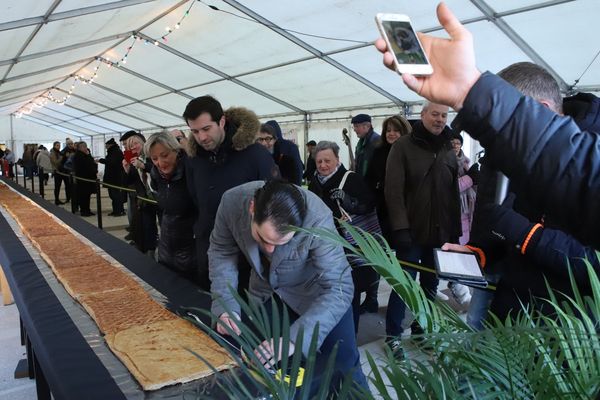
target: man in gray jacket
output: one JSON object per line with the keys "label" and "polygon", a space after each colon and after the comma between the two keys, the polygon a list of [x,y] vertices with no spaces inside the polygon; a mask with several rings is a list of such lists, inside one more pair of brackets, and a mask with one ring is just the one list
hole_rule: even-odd
{"label": "man in gray jacket", "polygon": [[[319,358],[327,359],[337,342],[337,349],[333,384],[337,385],[343,376],[351,371],[354,382],[368,390],[366,380],[362,372],[354,332],[352,313],[350,305],[353,295],[353,285],[349,267],[342,247],[307,233],[290,231],[290,226],[336,230],[331,211],[315,194],[294,185],[277,181],[268,182],[256,181],[238,186],[224,193],[217,214],[208,252],[211,289],[213,296],[212,313],[220,318],[216,330],[222,334],[227,334],[226,325],[239,335],[238,322],[240,318],[240,306],[232,295],[232,288],[238,288],[238,255],[242,254],[252,267],[249,288],[251,300],[263,303],[268,307],[272,296],[286,305],[290,312],[290,344],[289,355],[294,354],[294,342],[299,332],[303,334],[302,353],[307,355],[315,326],[318,333],[317,344],[320,352],[317,358],[317,367],[326,363],[319,363]],[[280,338],[266,338],[255,352],[264,364],[276,364],[279,360],[273,358],[274,343],[279,343]],[[316,370],[317,375],[325,371]],[[226,310],[233,311],[231,316]]]}

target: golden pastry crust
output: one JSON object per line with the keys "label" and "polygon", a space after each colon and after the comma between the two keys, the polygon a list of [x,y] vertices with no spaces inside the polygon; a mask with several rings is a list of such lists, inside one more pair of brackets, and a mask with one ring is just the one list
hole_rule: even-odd
{"label": "golden pastry crust", "polygon": [[143,325],[137,325],[128,329],[112,334],[107,334],[105,338],[113,351],[129,369],[145,390],[155,390],[168,385],[187,382],[213,374],[213,369],[191,352],[199,353],[215,370],[223,370],[235,366],[235,362],[222,347],[217,344],[214,340],[185,320],[179,319],[174,319]]}
{"label": "golden pastry crust", "polygon": [[194,380],[211,374],[215,371],[192,354],[189,349],[201,355],[218,371],[234,366],[234,362],[224,349],[208,336],[186,321],[173,314],[151,298],[134,278],[112,264],[67,229],[64,224],[54,219],[34,203],[0,184],[0,203],[6,208],[52,269],[69,294],[79,301],[97,324],[111,349],[123,362],[145,390],[154,390],[172,384]]}
{"label": "golden pastry crust", "polygon": [[107,293],[99,293],[82,295],[77,298],[91,316],[96,322],[101,332],[105,334],[114,333],[131,327],[137,325],[178,318],[177,316],[166,309],[155,301],[139,286],[111,291]]}

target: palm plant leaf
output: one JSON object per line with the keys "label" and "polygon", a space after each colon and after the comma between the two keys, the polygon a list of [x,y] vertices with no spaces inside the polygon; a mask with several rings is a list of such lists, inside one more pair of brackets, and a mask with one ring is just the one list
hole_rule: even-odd
{"label": "palm plant leaf", "polygon": [[[552,293],[547,301],[554,311],[552,316],[543,315],[534,310],[524,308],[515,318],[502,321],[493,316],[486,324],[486,329],[480,332],[474,331],[447,305],[428,300],[420,286],[402,269],[403,265],[416,269],[417,265],[397,260],[393,251],[383,239],[359,230],[344,222],[340,222],[350,233],[358,245],[354,247],[335,232],[321,229],[294,229],[340,244],[349,253],[360,258],[379,273],[403,299],[426,333],[422,347],[429,347],[433,349],[430,355],[421,359],[398,361],[389,354],[382,366],[367,352],[367,361],[372,371],[369,378],[380,399],[509,399],[552,398],[581,399],[592,398],[600,393],[600,340],[598,336],[600,316],[600,285],[595,270],[588,264],[591,296],[583,297],[578,290],[572,277],[573,298],[559,301]],[[270,394],[273,399],[311,399],[309,388],[315,379],[316,335],[312,336],[309,352],[305,359],[297,350],[289,361],[284,356],[280,366],[288,371],[293,381],[301,366],[305,367],[304,385],[298,389],[279,380],[259,363],[253,351],[264,338],[283,337],[282,353],[286,354],[290,341],[294,341],[298,350],[304,338],[301,333],[293,340],[289,336],[290,319],[286,309],[281,310],[276,306],[269,313],[262,305],[243,301],[236,292],[231,292],[256,327],[252,329],[244,324],[239,324],[243,334],[236,339],[246,355],[246,359],[237,356],[236,361],[240,362],[240,374],[219,374],[220,387],[231,398],[248,398],[258,391]],[[353,391],[351,380],[345,379],[338,391],[339,398],[371,398],[370,394]],[[322,376],[318,392],[313,398],[327,398],[332,376],[328,373]],[[330,367],[334,358],[329,358],[327,362]]]}

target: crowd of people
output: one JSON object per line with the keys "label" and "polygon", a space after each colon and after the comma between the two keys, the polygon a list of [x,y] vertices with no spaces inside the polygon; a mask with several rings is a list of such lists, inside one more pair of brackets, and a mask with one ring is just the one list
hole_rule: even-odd
{"label": "crowd of people", "polygon": [[[579,95],[563,100],[557,83],[547,71],[532,63],[515,63],[496,75],[476,70],[471,36],[443,4],[438,9],[438,18],[453,40],[420,35],[435,72],[430,76],[402,75],[406,84],[426,99],[418,120],[410,121],[398,114],[384,119],[380,136],[373,127],[371,115],[357,114],[350,122],[359,140],[353,152],[354,165],[345,166],[340,160],[340,147],[335,141],[308,141],[305,167],[296,144],[284,138],[280,124],[273,120],[261,124],[252,110],[235,107],[224,110],[217,100],[209,95],[190,100],[182,115],[190,134],[178,130],[145,136],[133,130],[119,138],[124,151],[113,138],[107,142],[104,179],[112,202],[112,216],[129,215],[130,238],[139,250],[157,257],[159,262],[213,294],[212,311],[218,319],[216,330],[222,334],[239,334],[240,321],[248,322],[232,291],[271,307],[273,301],[289,308],[291,322],[291,355],[296,337],[304,336],[300,350],[306,354],[314,331],[323,358],[338,344],[333,373],[338,379],[351,372],[354,384],[368,390],[360,365],[356,337],[361,313],[378,311],[379,275],[336,245],[291,227],[336,229],[343,234],[339,220],[351,221],[351,216],[374,215],[383,235],[399,259],[432,269],[434,248],[474,253],[496,291],[473,289],[455,282],[448,285],[458,303],[470,303],[467,321],[474,329],[483,329],[489,310],[501,319],[514,317],[525,305],[546,312],[544,305],[553,290],[571,296],[570,274],[583,295],[592,293],[586,265],[600,271],[598,231],[600,99]],[[68,141],[62,151],[57,141],[51,149],[27,149],[22,161],[28,177],[37,162],[45,171],[74,172],[77,176],[94,179],[98,168],[85,143]],[[407,324],[416,341],[424,332],[417,322],[405,321],[407,306],[395,291],[390,292],[386,314],[386,344],[396,358],[404,358],[401,337]],[[92,215],[88,201],[95,187],[77,181],[76,198],[70,197],[69,181],[55,173],[55,204],[61,204],[58,194],[63,180],[68,201],[76,201],[82,215]],[[487,153],[476,164],[463,151],[463,130],[480,141]],[[417,275],[427,299],[435,299],[439,282],[435,273],[421,270]],[[274,363],[279,338],[266,339],[255,351],[266,366]],[[375,42],[389,68],[394,68],[384,41]],[[446,124],[450,107],[458,113],[451,127]],[[503,173],[510,179],[506,193],[501,193]],[[418,271],[407,269],[414,280]],[[132,189],[124,194],[121,185]]]}

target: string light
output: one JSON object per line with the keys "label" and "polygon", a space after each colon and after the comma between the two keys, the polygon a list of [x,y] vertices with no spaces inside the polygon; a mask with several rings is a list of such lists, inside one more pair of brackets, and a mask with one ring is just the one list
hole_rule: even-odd
{"label": "string light", "polygon": [[[190,5],[179,21],[175,24],[174,28],[176,30],[180,29],[182,21],[188,16],[191,9],[196,2],[196,0],[192,0]],[[165,29],[167,33],[160,37],[165,42],[167,42],[167,38],[174,30],[167,26]],[[154,45],[158,45],[156,41]]]}
{"label": "string light", "polygon": [[[43,107],[50,101],[59,105],[64,105],[71,97],[78,81],[85,85],[93,84],[94,80],[98,77],[98,71],[101,65],[105,64],[107,68],[118,67],[122,64],[126,64],[129,55],[137,42],[144,42],[145,46],[151,43],[158,47],[160,44],[158,40],[146,39],[140,36],[136,32],[132,32],[131,36],[132,42],[126,49],[125,55],[116,62],[111,61],[108,57],[95,57],[99,64],[95,66],[93,75],[88,79],[82,75],[73,75],[74,79],[66,95],[62,98],[58,98],[53,95],[52,90],[57,88],[50,89],[47,93],[40,96],[26,104],[14,113],[16,118],[20,118],[25,114],[31,114],[34,108],[39,108]],[[174,25],[174,29],[168,26],[165,29],[167,33],[160,37],[165,43],[169,35],[176,30],[180,30],[182,22],[189,14],[196,0],[191,0],[190,5],[178,22]]]}

